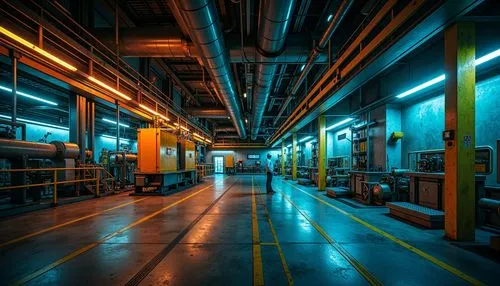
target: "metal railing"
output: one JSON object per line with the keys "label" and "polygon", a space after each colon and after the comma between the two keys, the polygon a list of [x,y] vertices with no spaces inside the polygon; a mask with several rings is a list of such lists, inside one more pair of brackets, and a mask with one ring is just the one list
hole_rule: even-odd
{"label": "metal railing", "polygon": [[143,76],[114,51],[105,45],[71,17],[57,1],[10,1],[0,0],[0,15],[30,33],[29,37],[38,36],[39,46],[43,43],[44,49],[48,49],[53,53],[67,59],[71,59],[73,65],[79,66],[79,70],[88,70],[89,75],[98,74],[105,83],[115,83],[120,86],[120,91],[124,92],[139,103],[144,104],[161,113],[167,112],[176,116],[178,120],[191,124],[192,126],[209,135],[210,131],[203,126],[170,98],[148,79]]}
{"label": "metal railing", "polygon": [[[12,175],[14,173],[28,173],[43,172],[47,174],[52,174],[52,181],[40,183],[35,183],[19,185],[13,185],[0,187],[0,191],[8,191],[38,187],[48,187],[52,186],[52,201],[53,205],[57,205],[58,199],[58,185],[64,185],[88,182],[95,187],[94,194],[97,198],[101,195],[101,191],[100,187],[102,182],[105,193],[108,189],[108,182],[111,181],[111,190],[114,190],[114,177],[102,167],[90,166],[92,167],[59,168],[45,168],[29,169],[31,168],[23,169],[0,169],[0,173],[8,173]],[[72,175],[73,175],[79,179],[63,180],[59,180],[59,174],[63,171],[74,171]]]}
{"label": "metal railing", "polygon": [[197,166],[197,171],[199,175],[200,179],[201,178],[208,176],[213,175],[214,171],[214,165],[212,164],[200,164],[198,165]]}

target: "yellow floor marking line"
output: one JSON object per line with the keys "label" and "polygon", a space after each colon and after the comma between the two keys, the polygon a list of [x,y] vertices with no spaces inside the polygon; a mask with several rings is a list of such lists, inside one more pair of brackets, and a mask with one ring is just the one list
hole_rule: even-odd
{"label": "yellow floor marking line", "polygon": [[257,216],[257,212],[255,195],[254,186],[254,179],[252,175],[252,231],[253,253],[253,285],[260,285],[258,286],[264,285],[264,279],[263,270],[261,249],[259,232]]}
{"label": "yellow floor marking line", "polygon": [[212,187],[214,185],[210,185],[206,187],[193,193],[150,214],[110,234],[109,234],[98,240],[69,254],[58,260],[36,271],[16,282],[12,285],[21,285],[26,283],[40,276],[58,266],[90,250],[100,244],[130,229],[140,224],[149,220],[154,217],[171,208],[183,202]]}
{"label": "yellow floor marking line", "polygon": [[[294,283],[293,278],[286,262],[286,260],[282,250],[274,227],[269,213],[266,205],[262,197],[263,196],[259,196],[265,211],[268,223],[274,240],[274,244],[276,247],[279,254],[283,270],[287,278],[288,285],[294,285]],[[260,190],[260,188],[258,193],[263,194]]]}
{"label": "yellow floor marking line", "polygon": [[39,231],[22,236],[8,241],[0,244],[0,248],[16,243],[20,242],[51,231],[70,225],[74,223],[88,219],[110,211],[118,209],[124,207],[128,205],[134,204],[147,199],[146,197],[141,199],[135,200],[130,202],[124,203],[111,208],[106,209],[102,211],[97,212],[75,219],[50,227],[43,229]]}
{"label": "yellow floor marking line", "polygon": [[383,285],[365,266],[358,261],[337,242],[333,239],[314,221],[305,213],[286,195],[280,190],[281,195],[307,220],[328,242],[331,245],[360,273],[367,281],[371,285]]}
{"label": "yellow floor marking line", "polygon": [[486,285],[478,280],[462,272],[456,268],[444,262],[421,250],[384,231],[357,217],[343,210],[338,207],[323,200],[322,199],[312,195],[305,191],[287,182],[285,182],[294,188],[313,198],[345,215],[351,219],[394,242],[412,252],[431,262],[436,265],[460,278],[474,285]]}

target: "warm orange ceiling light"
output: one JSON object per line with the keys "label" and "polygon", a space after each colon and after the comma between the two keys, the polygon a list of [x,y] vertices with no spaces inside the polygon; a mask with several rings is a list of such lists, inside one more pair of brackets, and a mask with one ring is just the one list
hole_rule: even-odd
{"label": "warm orange ceiling light", "polygon": [[1,26],[0,27],[0,33],[12,39],[17,42],[34,51],[53,61],[62,66],[72,71],[77,71],[77,68],[66,62],[53,55],[37,46],[24,39],[8,30]]}
{"label": "warm orange ceiling light", "polygon": [[142,104],[139,104],[140,107],[148,111],[153,114],[158,116],[166,121],[170,121],[171,120],[167,117],[161,114],[160,114],[152,109]]}
{"label": "warm orange ceiling light", "polygon": [[117,90],[113,88],[101,81],[97,79],[92,76],[88,76],[88,79],[93,82],[104,88],[109,91],[110,91],[123,98],[127,100],[131,100],[132,98]]}

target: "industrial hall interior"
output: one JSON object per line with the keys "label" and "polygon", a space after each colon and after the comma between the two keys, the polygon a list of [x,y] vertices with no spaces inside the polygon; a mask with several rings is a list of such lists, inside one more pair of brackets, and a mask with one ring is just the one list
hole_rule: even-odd
{"label": "industrial hall interior", "polygon": [[440,285],[500,285],[500,0],[0,0],[0,285]]}

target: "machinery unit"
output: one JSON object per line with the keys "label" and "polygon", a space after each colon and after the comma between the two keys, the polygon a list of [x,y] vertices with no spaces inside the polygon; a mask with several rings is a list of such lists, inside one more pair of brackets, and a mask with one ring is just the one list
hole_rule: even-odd
{"label": "machinery unit", "polygon": [[183,139],[178,141],[177,136],[161,128],[144,128],[138,130],[138,169],[135,173],[135,194],[158,194],[165,195],[171,190],[176,190],[181,185],[185,186],[196,183],[195,150],[195,145],[191,142]]}
{"label": "machinery unit", "polygon": [[160,128],[143,128],[138,130],[138,171],[146,173],[156,173],[177,171],[177,137],[174,135]]}
{"label": "machinery unit", "polygon": [[225,173],[228,174],[235,174],[235,168],[234,155],[226,155],[224,156],[225,160]]}
{"label": "machinery unit", "polygon": [[196,168],[195,163],[196,158],[195,157],[195,143],[187,140],[180,140],[178,143],[178,155],[179,153],[178,160],[178,169],[181,170],[193,170]]}
{"label": "machinery unit", "polygon": [[[11,139],[0,139],[0,159],[5,159],[9,161],[11,169],[42,168],[75,168],[75,160],[80,156],[80,150],[78,145],[72,143],[56,141],[49,143],[42,143]],[[48,180],[52,180],[53,172],[36,172],[32,173],[20,172],[15,172],[6,177],[1,178],[7,182],[2,182],[2,185],[20,185],[25,185],[45,182]],[[13,190],[10,193],[11,202],[17,204],[25,203],[29,194],[35,201],[40,199],[41,193],[45,189],[42,187],[38,188],[31,188],[30,194],[26,188]],[[75,170],[66,170],[57,174],[57,181],[69,181],[75,179]],[[65,187],[61,185],[61,190]]]}

